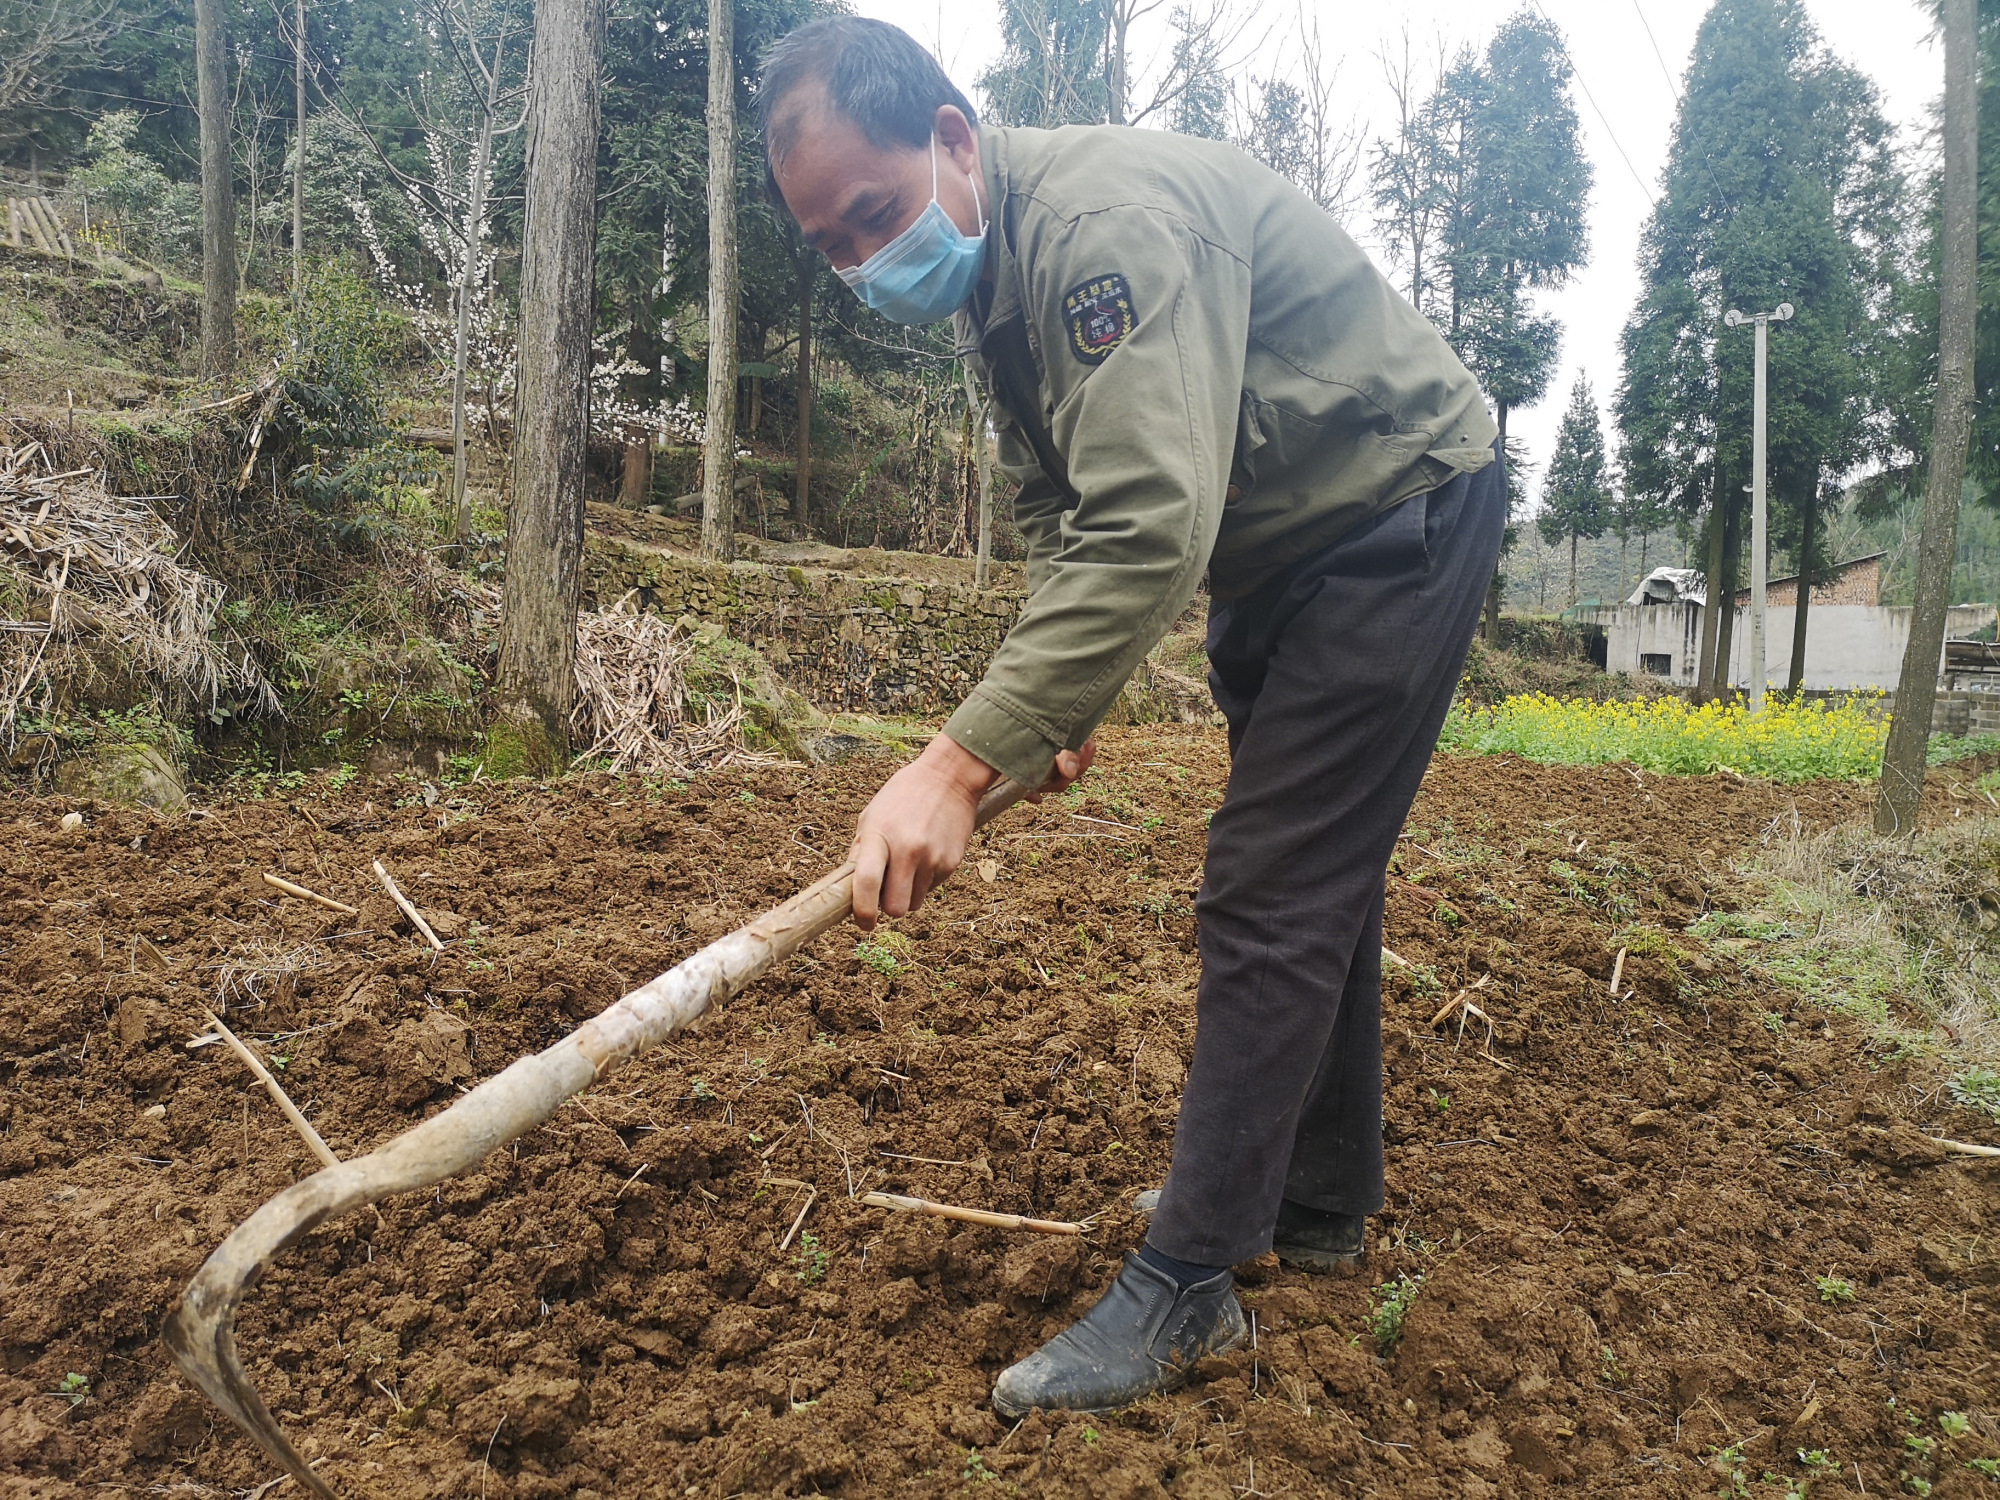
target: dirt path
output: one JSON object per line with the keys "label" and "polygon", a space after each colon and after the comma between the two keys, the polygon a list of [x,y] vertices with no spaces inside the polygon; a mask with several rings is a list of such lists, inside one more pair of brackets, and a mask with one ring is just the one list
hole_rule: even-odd
{"label": "dirt path", "polygon": [[[1192,894],[1225,765],[1213,731],[1148,729],[1112,733],[1088,798],[1010,815],[936,904],[877,944],[837,931],[687,1042],[648,1057],[464,1179],[314,1232],[249,1296],[237,1331],[255,1379],[301,1443],[351,1495],[519,1497],[960,1494],[1096,1495],[1669,1496],[1782,1494],[1803,1450],[1830,1455],[1813,1495],[2000,1494],[1965,1461],[2000,1457],[1996,1168],[1938,1156],[1917,1131],[1993,1139],[1919,1064],[1872,1053],[1854,1028],[1766,988],[1680,930],[1704,908],[1736,900],[1732,861],[1772,828],[1856,815],[1864,794],[1476,760],[1439,761],[1399,854],[1389,910],[1389,1205],[1364,1273],[1340,1279],[1245,1267],[1258,1348],[1207,1363],[1190,1389],[1110,1419],[1038,1415],[1011,1429],[984,1405],[993,1373],[1081,1312],[1143,1229],[1128,1200],[1163,1174],[1192,1033]],[[355,785],[335,798],[231,804],[183,821],[107,812],[65,835],[55,800],[0,803],[0,1496],[241,1494],[276,1471],[174,1377],[155,1335],[200,1258],[255,1205],[311,1168],[306,1152],[222,1047],[186,1048],[219,990],[337,1153],[364,1151],[828,866],[880,764],[663,783],[594,781],[538,790]],[[1102,1216],[1088,1241],[1033,1240],[886,1215],[848,1196],[874,1187],[1052,1217]],[[434,958],[362,873],[380,856],[452,943]],[[1398,1344],[1378,1354],[1370,1288],[1422,1275]],[[268,868],[363,908],[352,920],[276,896],[257,879]],[[1497,1033],[1429,1024],[1446,999],[1479,981]],[[1851,1284],[1852,1302],[1823,1302],[1816,1277]],[[790,1249],[776,1249],[806,1198],[817,1194]]]}

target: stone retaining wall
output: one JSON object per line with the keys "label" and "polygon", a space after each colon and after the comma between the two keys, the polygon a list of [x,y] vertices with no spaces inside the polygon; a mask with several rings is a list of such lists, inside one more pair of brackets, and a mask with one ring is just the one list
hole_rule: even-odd
{"label": "stone retaining wall", "polygon": [[1026,600],[1022,591],[979,591],[964,585],[867,577],[829,570],[744,562],[718,566],[641,543],[594,535],[588,539],[583,592],[585,608],[606,608],[633,590],[646,610],[713,623],[765,654],[789,685],[825,711],[926,716],[950,712],[976,683]]}
{"label": "stone retaining wall", "polygon": [[1932,733],[1967,737],[1975,735],[2000,734],[2000,692],[1980,691],[1940,691],[1937,696],[1932,719]]}

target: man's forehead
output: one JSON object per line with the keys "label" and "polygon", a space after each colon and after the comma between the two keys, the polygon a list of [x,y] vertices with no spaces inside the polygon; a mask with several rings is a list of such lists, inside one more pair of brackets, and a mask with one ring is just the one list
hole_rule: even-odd
{"label": "man's forehead", "polygon": [[882,148],[871,142],[851,121],[828,105],[795,121],[799,133],[792,146],[774,166],[774,173],[795,211],[807,207],[811,216],[833,221],[871,212],[901,187],[907,164],[903,159],[916,153],[906,147]]}

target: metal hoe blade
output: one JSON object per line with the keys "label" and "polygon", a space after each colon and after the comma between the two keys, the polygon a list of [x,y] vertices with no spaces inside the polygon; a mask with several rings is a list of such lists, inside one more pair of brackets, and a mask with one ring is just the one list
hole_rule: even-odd
{"label": "metal hoe blade", "polygon": [[[394,1194],[421,1189],[468,1169],[496,1149],[548,1119],[568,1098],[678,1030],[696,1024],[765,971],[850,915],[853,866],[847,865],[638,989],[539,1054],[520,1059],[442,1111],[370,1153],[321,1170],[268,1200],[208,1257],[165,1322],[162,1338],[179,1369],[309,1492],[330,1500],[336,1493],[296,1449],[257,1392],[237,1354],[232,1325],[241,1299],[276,1257],[320,1224]],[[977,815],[980,825],[1028,795],[1027,789],[1005,780],[984,796]]]}

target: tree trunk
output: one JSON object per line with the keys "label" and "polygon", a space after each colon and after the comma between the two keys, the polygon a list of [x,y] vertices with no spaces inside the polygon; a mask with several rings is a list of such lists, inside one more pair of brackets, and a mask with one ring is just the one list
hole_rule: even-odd
{"label": "tree trunk", "polygon": [[1580,534],[1572,531],[1569,564],[1568,607],[1574,608],[1578,599],[1578,554]]}
{"label": "tree trunk", "polygon": [[707,110],[709,243],[710,247],[707,406],[704,446],[702,557],[727,562],[734,557],[734,498],[735,412],[738,376],[738,297],[734,31],[733,0],[709,0],[709,60]]}
{"label": "tree trunk", "polygon": [[304,0],[295,0],[294,25],[295,136],[292,199],[291,291],[294,311],[301,305],[303,291],[304,157],[308,117],[305,72],[306,25]]}
{"label": "tree trunk", "polygon": [[1726,505],[1721,576],[1722,585],[1721,609],[1717,620],[1715,690],[1726,700],[1733,692],[1732,662],[1734,625],[1737,611],[1735,599],[1743,549],[1743,503],[1733,494]]}
{"label": "tree trunk", "polygon": [[1803,517],[1798,565],[1797,597],[1795,602],[1791,658],[1787,689],[1789,696],[1796,697],[1802,689],[1805,669],[1810,602],[1816,559],[1819,501],[1815,484],[1815,493],[1807,501]]}
{"label": "tree trunk", "polygon": [[982,591],[990,588],[990,544],[992,525],[991,477],[993,465],[989,434],[991,411],[990,396],[982,396],[976,387],[968,367],[964,377],[972,424],[973,453],[977,484],[977,525],[975,551],[975,587]]}
{"label": "tree trunk", "polygon": [[1132,0],[1113,0],[1109,20],[1106,71],[1108,102],[1107,123],[1123,126],[1126,122],[1127,96],[1129,91],[1127,50],[1129,25],[1132,18]]}
{"label": "tree trunk", "polygon": [[1724,532],[1722,486],[1718,473],[1706,523],[1706,554],[1703,571],[1705,600],[1702,610],[1695,693],[1696,701],[1704,700],[1713,694],[1716,682],[1715,653],[1721,607],[1720,593],[1723,561]]}
{"label": "tree trunk", "polygon": [[227,85],[227,46],[221,0],[196,0],[195,10],[202,196],[202,265],[203,285],[200,372],[203,377],[226,377],[234,371],[237,279],[230,108]]}
{"label": "tree trunk", "polygon": [[501,726],[516,738],[512,745],[489,741],[490,771],[546,774],[564,758],[575,687],[576,616],[580,595],[584,492],[593,334],[597,175],[604,20],[603,0],[537,0],[530,67],[532,87],[525,195],[515,432],[515,482],[509,517],[497,689]]}
{"label": "tree trunk", "polygon": [[790,515],[797,528],[809,526],[809,485],[811,461],[811,423],[813,396],[812,351],[812,296],[817,273],[816,251],[809,247],[801,247],[798,264],[798,359],[795,385],[798,429],[795,486]]}
{"label": "tree trunk", "polygon": [[1944,0],[1945,79],[1939,377],[1911,629],[1901,670],[1874,818],[1877,833],[1915,834],[1949,603],[1969,434],[1976,308],[1978,73],[1975,0]]}
{"label": "tree trunk", "polygon": [[653,446],[650,435],[643,435],[637,438],[628,438],[623,447],[618,503],[625,508],[637,510],[645,507],[650,492],[652,472]]}
{"label": "tree trunk", "polygon": [[[453,469],[452,503],[455,519],[455,540],[461,548],[471,542],[472,512],[467,486],[468,454],[466,395],[471,303],[478,278],[495,121],[503,59],[504,36],[496,42],[472,169],[459,280],[456,295],[452,397]],[[468,31],[465,42],[476,48],[479,40]]]}

